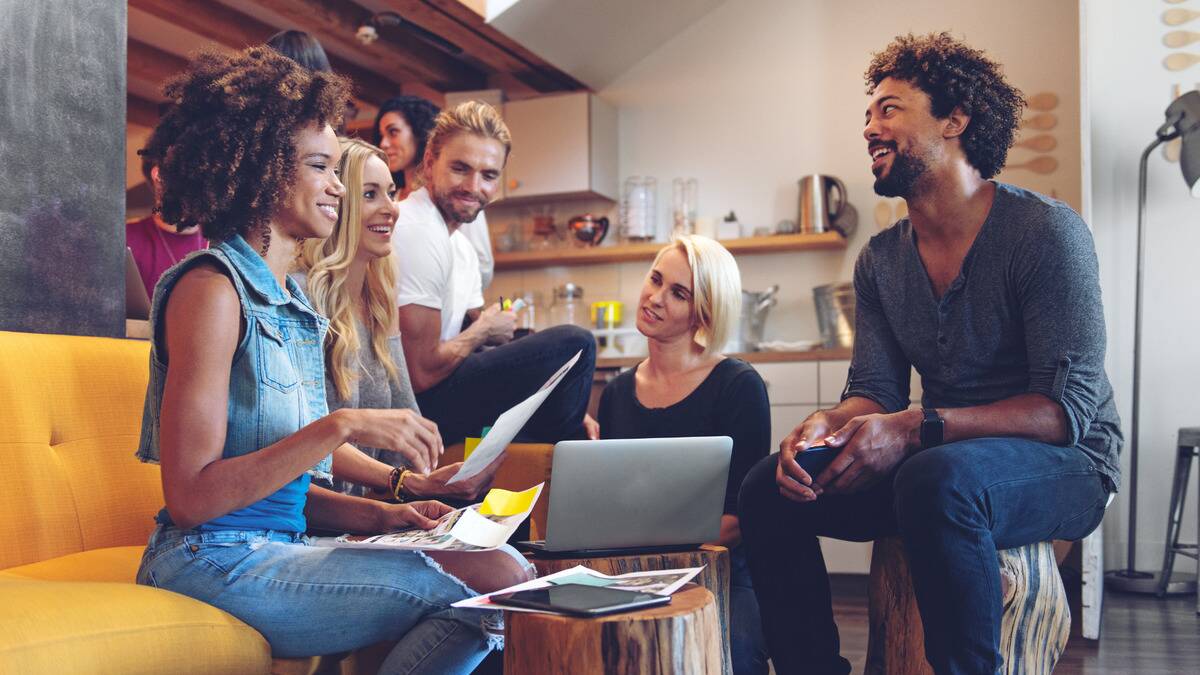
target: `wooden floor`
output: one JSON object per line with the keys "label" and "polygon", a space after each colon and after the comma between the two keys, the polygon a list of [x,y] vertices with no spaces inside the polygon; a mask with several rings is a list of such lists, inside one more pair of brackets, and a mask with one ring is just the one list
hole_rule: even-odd
{"label": "wooden floor", "polygon": [[[1097,642],[1073,637],[1055,670],[1055,675],[1135,675],[1200,674],[1200,616],[1196,612],[1196,597],[1191,596],[1162,600],[1156,598],[1108,592],[1105,599],[1101,640]],[[834,578],[835,610],[842,642],[842,654],[852,662],[855,673],[861,673],[865,660],[867,641],[867,608],[864,578]]]}

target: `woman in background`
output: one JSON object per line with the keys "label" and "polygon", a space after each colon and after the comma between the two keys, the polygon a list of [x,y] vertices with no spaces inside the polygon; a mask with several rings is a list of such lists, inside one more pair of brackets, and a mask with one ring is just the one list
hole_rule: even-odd
{"label": "woman in background", "polygon": [[[390,240],[396,218],[396,188],[383,151],[361,140],[341,138],[340,178],[346,189],[332,235],[326,239],[307,241],[301,256],[301,273],[295,276],[317,311],[331,320],[325,343],[325,392],[329,409],[354,408],[396,409],[439,439],[436,423],[421,417],[408,375],[398,328],[395,261]],[[485,492],[499,463],[472,478],[447,485],[462,463],[440,467],[427,475],[410,470],[405,456],[392,450],[346,445],[334,452],[332,488],[342,493],[362,495],[369,489],[386,492],[401,500],[436,497],[472,501]]]}
{"label": "woman in background", "polygon": [[636,327],[648,340],[649,355],[644,361],[613,379],[602,392],[598,415],[601,438],[728,436],[734,440],[720,533],[716,543],[732,550],[730,625],[733,667],[735,675],[757,675],[767,673],[766,646],[738,526],[737,501],[741,484],[750,467],[770,452],[770,418],[767,392],[761,377],[748,363],[722,355],[721,350],[740,317],[741,295],[740,272],[731,254],[716,241],[696,234],[677,238],[659,252],[643,284],[636,311]]}

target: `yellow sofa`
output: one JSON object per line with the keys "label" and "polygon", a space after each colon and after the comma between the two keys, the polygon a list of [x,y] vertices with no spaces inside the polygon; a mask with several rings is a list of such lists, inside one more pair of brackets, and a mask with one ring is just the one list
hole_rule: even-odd
{"label": "yellow sofa", "polygon": [[[173,673],[312,673],[315,669],[370,673],[386,653],[384,645],[361,651],[335,665],[315,659],[271,659],[269,645],[259,633],[227,613],[185,596],[133,584],[142,550],[163,502],[158,466],[142,464],[135,457],[148,373],[148,341],[0,332],[0,457],[6,474],[0,492],[0,673],[111,673],[124,675]],[[495,484],[517,490],[549,478],[550,445],[513,445]],[[544,497],[535,516],[534,530],[539,531],[548,498]]]}

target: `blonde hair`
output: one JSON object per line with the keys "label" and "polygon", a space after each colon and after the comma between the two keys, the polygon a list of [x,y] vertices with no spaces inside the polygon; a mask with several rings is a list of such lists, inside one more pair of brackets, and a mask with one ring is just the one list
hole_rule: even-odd
{"label": "blonde hair", "polygon": [[686,256],[692,275],[693,320],[697,326],[695,342],[703,347],[706,355],[720,352],[733,333],[741,314],[742,292],[739,268],[731,253],[717,241],[701,235],[685,235],[677,237],[669,244],[658,252],[654,261],[655,266],[666,252],[677,249]]}
{"label": "blonde hair", "polygon": [[[358,379],[361,367],[358,357],[361,342],[358,332],[354,306],[358,289],[346,288],[347,271],[355,259],[362,237],[361,209],[364,166],[372,156],[386,162],[386,155],[379,148],[357,139],[341,138],[340,178],[347,189],[340,205],[338,221],[331,236],[326,239],[306,241],[301,257],[301,266],[307,273],[307,293],[315,308],[331,320],[325,346],[326,364],[339,400],[349,400],[351,384]],[[366,325],[373,351],[392,381],[398,383],[399,371],[389,352],[388,341],[398,315],[395,268],[391,253],[368,263],[364,296],[367,309]]]}
{"label": "blonde hair", "polygon": [[429,171],[424,159],[436,159],[447,141],[459,133],[467,133],[500,142],[504,149],[506,161],[511,150],[512,142],[510,131],[500,115],[491,105],[477,101],[466,101],[452,108],[442,110],[434,120],[434,125],[428,136],[422,170]]}

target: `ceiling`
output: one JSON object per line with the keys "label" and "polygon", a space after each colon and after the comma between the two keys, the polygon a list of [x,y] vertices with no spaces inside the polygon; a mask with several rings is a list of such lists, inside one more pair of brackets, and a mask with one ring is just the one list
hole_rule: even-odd
{"label": "ceiling", "polygon": [[[440,103],[443,92],[502,87],[511,99],[587,88],[580,81],[550,64],[513,39],[485,23],[481,15],[459,0],[206,0],[186,3],[175,0],[128,0],[128,114],[130,123],[151,127],[157,122],[162,82],[186,66],[188,55],[205,46],[234,50],[261,43],[281,29],[303,30],[320,39],[335,71],[352,78],[363,115],[371,114],[380,101],[400,93],[419,94]],[[404,19],[400,26],[381,26],[379,41],[365,46],[353,37],[359,26],[375,12],[396,12]]]}

